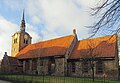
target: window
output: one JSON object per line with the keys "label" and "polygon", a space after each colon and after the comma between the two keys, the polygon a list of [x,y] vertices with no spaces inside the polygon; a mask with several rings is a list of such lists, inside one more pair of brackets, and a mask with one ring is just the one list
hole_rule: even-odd
{"label": "window", "polygon": [[88,71],[89,67],[88,62],[83,62],[82,66],[83,68],[82,67],[83,73],[88,73]]}
{"label": "window", "polygon": [[15,40],[14,38],[14,42],[15,44]]}
{"label": "window", "polygon": [[24,38],[24,42],[25,44],[25,40]]}
{"label": "window", "polygon": [[28,44],[28,40],[26,40],[26,44]]}
{"label": "window", "polygon": [[18,38],[14,39],[14,43],[17,43],[17,39]]}
{"label": "window", "polygon": [[100,61],[96,63],[96,73],[98,74],[102,74],[103,72],[103,62]]}
{"label": "window", "polygon": [[76,67],[75,63],[71,63],[72,74],[73,73],[75,73]]}
{"label": "window", "polygon": [[28,40],[26,39],[24,39],[24,43],[27,44],[28,44]]}
{"label": "window", "polygon": [[14,51],[16,51],[16,48],[14,48]]}
{"label": "window", "polygon": [[36,60],[32,60],[32,70],[37,70],[37,61]]}
{"label": "window", "polygon": [[53,58],[50,59],[51,63],[51,73],[54,73],[55,71],[55,59]]}
{"label": "window", "polygon": [[16,44],[17,43],[17,39],[15,39]]}
{"label": "window", "polygon": [[48,66],[48,70],[50,75],[55,72],[55,66],[56,68],[55,61],[54,57],[50,57],[49,59]]}

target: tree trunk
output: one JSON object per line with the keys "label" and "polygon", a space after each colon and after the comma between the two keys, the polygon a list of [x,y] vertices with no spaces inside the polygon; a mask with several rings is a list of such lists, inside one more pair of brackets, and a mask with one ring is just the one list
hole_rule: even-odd
{"label": "tree trunk", "polygon": [[92,77],[94,83],[94,64],[92,64]]}

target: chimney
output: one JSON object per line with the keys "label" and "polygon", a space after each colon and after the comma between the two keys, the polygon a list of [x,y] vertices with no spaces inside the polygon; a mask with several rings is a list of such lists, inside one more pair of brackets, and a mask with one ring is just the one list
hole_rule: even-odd
{"label": "chimney", "polygon": [[73,34],[75,37],[76,33],[76,29],[73,29]]}

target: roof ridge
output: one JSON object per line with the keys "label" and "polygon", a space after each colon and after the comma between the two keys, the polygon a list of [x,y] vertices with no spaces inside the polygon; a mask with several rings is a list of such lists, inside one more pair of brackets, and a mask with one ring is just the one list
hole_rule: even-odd
{"label": "roof ridge", "polygon": [[90,38],[79,40],[77,41],[79,42],[83,40],[87,40],[94,39],[105,38],[103,37],[113,36],[117,34],[114,34],[110,35],[102,36],[94,38]]}

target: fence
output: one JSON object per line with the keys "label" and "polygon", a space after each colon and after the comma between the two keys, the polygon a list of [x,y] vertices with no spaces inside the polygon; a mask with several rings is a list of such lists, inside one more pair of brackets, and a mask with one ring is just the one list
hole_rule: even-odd
{"label": "fence", "polygon": [[109,81],[105,79],[101,79],[95,78],[94,82],[93,81],[93,79],[92,78],[80,77],[72,77],[60,76],[62,77],[58,76],[54,76],[40,75],[42,76],[34,75],[21,75],[15,74],[17,75],[9,74],[1,74],[0,77],[1,80],[11,81],[13,83],[116,83],[120,83],[120,81]]}

